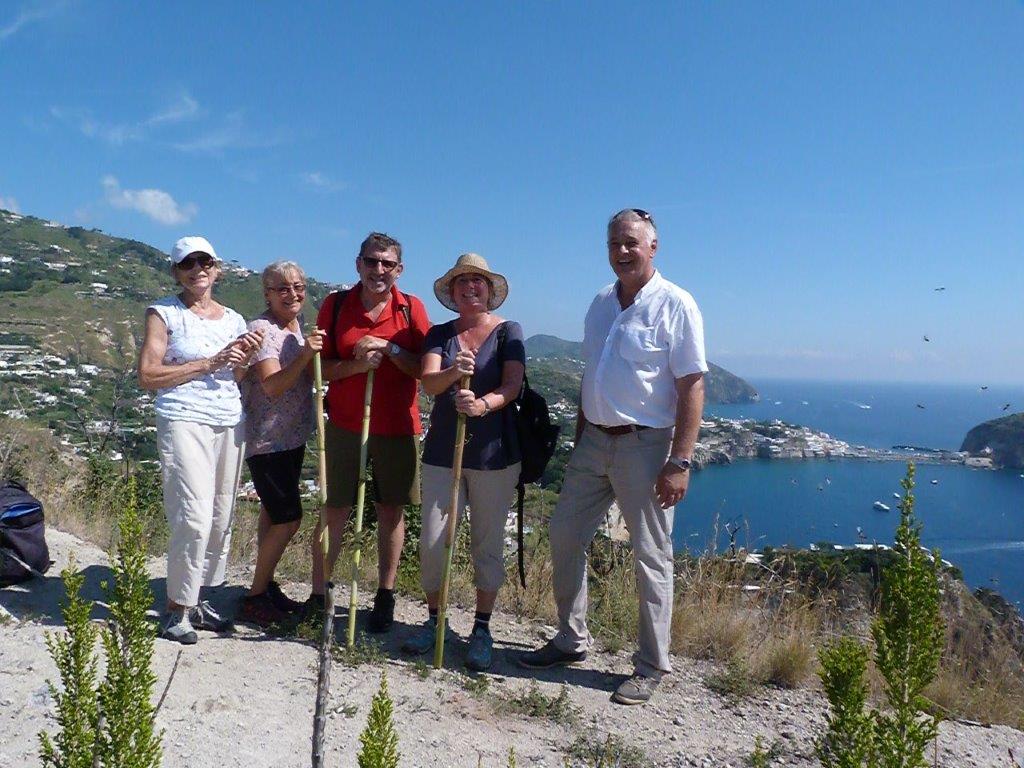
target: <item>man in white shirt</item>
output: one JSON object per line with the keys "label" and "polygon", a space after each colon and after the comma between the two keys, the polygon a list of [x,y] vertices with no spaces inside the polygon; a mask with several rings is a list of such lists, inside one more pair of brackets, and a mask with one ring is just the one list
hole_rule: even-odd
{"label": "man in white shirt", "polygon": [[585,365],[575,447],[550,524],[554,590],[559,616],[559,632],[548,644],[519,658],[526,668],[545,668],[584,661],[592,640],[586,625],[587,599],[587,548],[615,499],[629,531],[635,555],[640,607],[639,645],[633,675],[619,686],[612,698],[622,704],[640,704],[649,700],[664,673],[670,672],[669,650],[673,596],[673,554],[671,536],[674,509],[688,489],[690,462],[699,430],[704,400],[703,374],[708,371],[704,353],[702,314],[688,292],[663,278],[653,265],[658,245],[657,232],[650,214],[639,209],[626,209],[614,215],[607,226],[609,261],[618,280],[597,293],[586,316],[583,346]]}

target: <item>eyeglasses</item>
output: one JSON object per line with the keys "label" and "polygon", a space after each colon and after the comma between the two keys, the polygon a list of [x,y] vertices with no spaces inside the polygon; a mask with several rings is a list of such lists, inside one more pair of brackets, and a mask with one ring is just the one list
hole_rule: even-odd
{"label": "eyeglasses", "polygon": [[177,263],[177,268],[186,271],[193,269],[197,264],[204,269],[208,269],[216,264],[216,259],[207,254],[201,253],[194,255],[190,254]]}
{"label": "eyeglasses", "polygon": [[643,220],[649,222],[653,227],[654,223],[652,215],[648,212],[642,209],[636,208],[632,208],[628,210],[630,210],[637,215]]}
{"label": "eyeglasses", "polygon": [[366,267],[371,268],[381,267],[385,273],[389,273],[395,269],[399,264],[401,262],[366,256],[359,256],[360,259]]}
{"label": "eyeglasses", "polygon": [[288,296],[291,292],[297,295],[304,295],[306,291],[306,285],[299,283],[300,284],[285,285],[278,287],[269,288],[267,289],[276,292],[279,296],[284,297]]}

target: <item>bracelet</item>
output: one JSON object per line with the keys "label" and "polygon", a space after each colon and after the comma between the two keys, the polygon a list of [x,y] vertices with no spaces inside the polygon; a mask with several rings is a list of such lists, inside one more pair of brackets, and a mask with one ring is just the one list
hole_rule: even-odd
{"label": "bracelet", "polygon": [[484,413],[481,415],[486,415],[490,413],[492,409],[484,397],[479,397],[484,406]]}

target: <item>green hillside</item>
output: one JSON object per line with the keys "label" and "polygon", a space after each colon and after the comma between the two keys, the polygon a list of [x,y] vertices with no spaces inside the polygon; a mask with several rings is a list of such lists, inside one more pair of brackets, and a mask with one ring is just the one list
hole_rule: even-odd
{"label": "green hillside", "polygon": [[[572,386],[578,391],[579,383],[583,368],[581,342],[569,341],[554,336],[537,334],[526,339],[527,354],[531,357],[530,365],[531,377],[551,379],[560,390],[569,387],[568,378],[574,378],[575,382]],[[709,363],[709,372],[705,379],[707,401],[711,403],[734,403],[755,402],[759,397],[757,391],[747,382],[716,364]]]}

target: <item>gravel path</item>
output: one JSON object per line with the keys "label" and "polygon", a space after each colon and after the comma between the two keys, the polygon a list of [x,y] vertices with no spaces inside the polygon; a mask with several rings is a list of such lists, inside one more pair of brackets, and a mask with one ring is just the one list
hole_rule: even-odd
{"label": "gravel path", "polygon": [[[610,734],[644,754],[631,765],[725,767],[744,766],[759,736],[765,748],[776,745],[778,754],[770,765],[816,766],[811,739],[822,728],[824,701],[817,691],[764,689],[736,704],[710,691],[702,681],[716,669],[713,665],[676,658],[676,673],[663,683],[653,701],[645,707],[621,707],[610,702],[611,691],[631,668],[628,653],[594,653],[582,667],[528,674],[511,663],[516,652],[539,643],[552,629],[496,614],[492,622],[497,661],[490,675],[473,678],[460,671],[465,643],[451,642],[447,670],[439,672],[402,657],[397,647],[425,614],[423,606],[401,600],[396,614],[397,624],[382,648],[384,660],[355,667],[333,665],[331,715],[327,734],[328,766],[355,766],[359,739],[382,669],[386,670],[394,703],[403,766],[505,767],[510,746],[515,748],[519,766],[563,766],[572,744],[603,742]],[[309,765],[316,654],[312,645],[274,639],[244,628],[229,638],[202,632],[200,643],[188,649],[158,640],[154,657],[160,695],[181,649],[180,661],[157,720],[164,730],[164,766],[232,766],[289,768]],[[0,590],[0,768],[38,766],[38,731],[52,727],[53,704],[45,682],[56,677],[43,640],[60,623],[59,604],[63,590],[58,574],[72,553],[86,575],[87,595],[100,599],[100,582],[108,577],[106,554],[69,534],[50,530],[48,537],[55,566],[46,580]],[[944,722],[941,729],[937,765],[952,768],[1012,766],[1007,749],[1024,759],[1024,733],[1005,727],[982,728]],[[553,699],[565,684],[573,716],[568,723],[510,712],[510,700],[527,694],[534,678],[541,693]],[[212,602],[230,612],[244,589],[234,585],[216,591]],[[163,602],[163,561],[153,560],[150,568],[157,600]],[[471,626],[472,614],[455,609],[451,625],[464,638]],[[233,585],[246,581],[243,572],[233,573]],[[303,586],[295,585],[295,597],[304,597]],[[585,765],[579,758],[570,757],[569,765]]]}

